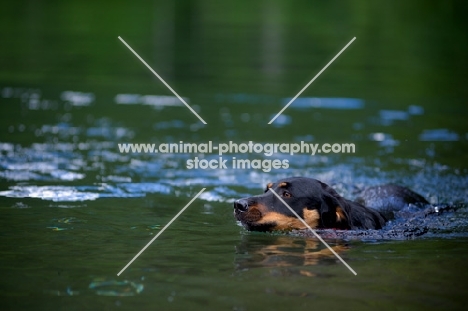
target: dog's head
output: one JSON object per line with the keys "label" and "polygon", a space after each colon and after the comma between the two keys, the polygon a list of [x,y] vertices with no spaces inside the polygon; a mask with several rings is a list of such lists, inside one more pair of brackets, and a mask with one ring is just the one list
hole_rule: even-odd
{"label": "dog's head", "polygon": [[298,177],[293,177],[280,180],[275,183],[271,183],[267,184],[264,194],[246,198],[239,199],[234,202],[234,214],[237,220],[247,229],[253,231],[267,231],[301,229],[305,229],[306,227],[303,222],[296,217],[291,211],[272,191],[282,198],[294,211],[299,216],[312,228],[326,228],[349,229],[348,216],[344,209],[341,206],[344,201],[331,187],[317,180],[308,178]]}

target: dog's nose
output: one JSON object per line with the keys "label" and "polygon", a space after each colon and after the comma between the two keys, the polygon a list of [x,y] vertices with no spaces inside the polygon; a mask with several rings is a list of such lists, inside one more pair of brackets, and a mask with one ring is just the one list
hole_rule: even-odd
{"label": "dog's nose", "polygon": [[234,209],[244,212],[247,211],[248,207],[248,201],[245,199],[239,199],[234,202]]}

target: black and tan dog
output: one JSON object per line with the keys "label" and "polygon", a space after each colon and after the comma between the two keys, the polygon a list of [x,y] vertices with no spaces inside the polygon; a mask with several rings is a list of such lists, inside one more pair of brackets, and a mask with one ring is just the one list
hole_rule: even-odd
{"label": "black and tan dog", "polygon": [[280,180],[275,183],[268,183],[264,194],[236,200],[234,204],[234,214],[237,220],[247,229],[253,231],[274,231],[278,230],[285,231],[295,229],[305,229],[306,227],[269,189],[277,193],[311,228],[326,229],[330,228],[337,229],[381,229],[387,221],[388,214],[398,210],[409,204],[419,204],[424,205],[428,203],[423,197],[407,188],[392,184],[370,188],[363,191],[362,197],[355,201],[348,200],[342,197],[332,188],[326,184],[315,179],[300,177],[293,177]]}

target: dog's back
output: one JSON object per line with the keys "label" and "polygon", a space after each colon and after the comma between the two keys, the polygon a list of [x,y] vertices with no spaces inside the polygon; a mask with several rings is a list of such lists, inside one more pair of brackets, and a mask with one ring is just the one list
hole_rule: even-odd
{"label": "dog's back", "polygon": [[400,211],[411,208],[417,210],[425,208],[431,204],[422,196],[408,188],[394,184],[386,184],[377,186],[369,187],[358,193],[358,197],[355,202],[378,211],[384,215],[388,219],[394,218],[395,214]]}

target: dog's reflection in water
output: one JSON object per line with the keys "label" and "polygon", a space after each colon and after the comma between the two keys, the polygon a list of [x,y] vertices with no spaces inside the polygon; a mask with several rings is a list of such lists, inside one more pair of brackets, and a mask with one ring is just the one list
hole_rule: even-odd
{"label": "dog's reflection in water", "polygon": [[[274,268],[269,270],[271,274],[287,275],[298,274],[310,277],[318,276],[306,266],[327,265],[337,263],[338,259],[326,246],[317,239],[311,238],[288,236],[254,235],[244,235],[242,241],[236,248],[236,257],[235,262],[237,271],[243,271],[255,268],[265,267]],[[340,241],[327,241],[334,251],[340,255],[348,249],[347,243]]]}

